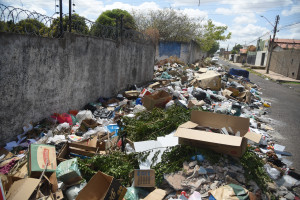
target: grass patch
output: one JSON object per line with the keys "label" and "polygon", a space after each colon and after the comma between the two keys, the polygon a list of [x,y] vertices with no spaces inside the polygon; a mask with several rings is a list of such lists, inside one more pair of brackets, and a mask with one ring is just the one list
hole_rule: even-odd
{"label": "grass patch", "polygon": [[294,84],[298,85],[299,84],[300,86],[300,82],[292,82],[294,81],[290,82],[281,81],[280,83],[285,84]]}

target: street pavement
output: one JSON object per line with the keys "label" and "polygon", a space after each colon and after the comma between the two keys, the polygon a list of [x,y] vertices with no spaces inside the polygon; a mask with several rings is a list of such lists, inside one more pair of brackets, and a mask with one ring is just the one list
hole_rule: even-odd
{"label": "street pavement", "polygon": [[[270,80],[265,79],[250,72],[250,81],[257,84],[261,89],[262,94],[261,97],[265,100],[271,103],[271,107],[270,111],[266,116],[272,119],[270,124],[275,130],[273,136],[276,141],[278,141],[278,144],[286,146],[286,151],[292,153],[292,157],[286,157],[287,159],[292,161],[295,168],[298,173],[300,172],[300,107],[300,84],[280,84]],[[219,64],[235,68],[241,68],[224,60],[219,59]]]}

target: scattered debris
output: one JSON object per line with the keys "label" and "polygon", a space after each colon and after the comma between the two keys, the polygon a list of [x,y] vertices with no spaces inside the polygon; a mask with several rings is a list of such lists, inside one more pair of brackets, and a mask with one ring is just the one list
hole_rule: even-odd
{"label": "scattered debris", "polygon": [[287,159],[292,156],[285,148],[272,140],[272,128],[266,115],[271,108],[271,104],[261,98],[260,88],[249,80],[249,73],[244,70],[229,69],[229,72],[209,59],[187,66],[174,57],[159,62],[155,69],[153,82],[141,87],[135,85],[129,86],[127,90],[114,97],[100,97],[97,102],[89,103],[80,110],[71,110],[67,113],[49,113],[49,117],[39,122],[26,125],[16,141],[9,142],[0,151],[0,171],[3,193],[7,199],[86,199],[123,199],[129,200],[142,199],[189,199],[193,200],[237,198],[250,199],[298,199],[296,187],[300,185],[300,175],[292,170],[293,163]]}

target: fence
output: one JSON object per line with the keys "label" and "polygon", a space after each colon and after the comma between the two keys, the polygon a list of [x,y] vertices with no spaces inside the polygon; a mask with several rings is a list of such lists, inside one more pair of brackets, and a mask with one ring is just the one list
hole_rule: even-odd
{"label": "fence", "polygon": [[150,37],[144,34],[137,31],[131,29],[127,29],[123,28],[123,18],[116,19],[116,26],[109,26],[94,22],[81,16],[74,14],[71,17],[71,24],[69,24],[68,14],[63,15],[62,26],[62,31],[60,25],[60,18],[55,18],[51,17],[35,12],[23,9],[10,6],[6,6],[0,3],[0,32],[9,32],[23,34],[34,35],[43,37],[58,38],[64,35],[61,33],[71,30],[71,32],[84,35],[96,36],[97,37],[111,39],[118,41],[120,41],[124,39],[137,42],[147,43],[151,43]]}

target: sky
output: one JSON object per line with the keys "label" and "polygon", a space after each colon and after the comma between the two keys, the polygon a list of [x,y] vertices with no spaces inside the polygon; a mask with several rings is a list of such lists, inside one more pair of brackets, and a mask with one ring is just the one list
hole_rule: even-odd
{"label": "sky", "polygon": [[[228,27],[227,31],[232,33],[231,39],[220,42],[220,47],[225,48],[229,47],[230,51],[235,44],[249,45],[252,44],[256,45],[257,38],[268,39],[272,33],[276,15],[280,15],[280,20],[278,26],[279,32],[276,33],[276,38],[285,39],[300,39],[300,0],[160,0],[156,1],[144,0],[71,0],[76,5],[72,8],[76,13],[89,19],[95,21],[103,11],[117,8],[126,10],[130,12],[133,10],[144,12],[151,10],[163,9],[172,7],[179,10],[192,18],[203,18],[206,20],[211,19],[215,25]],[[7,6],[12,6],[38,12],[50,16],[56,17],[55,13],[59,9],[54,5],[58,5],[58,0],[0,0],[1,3]],[[63,13],[68,13],[68,0],[63,0]]]}

